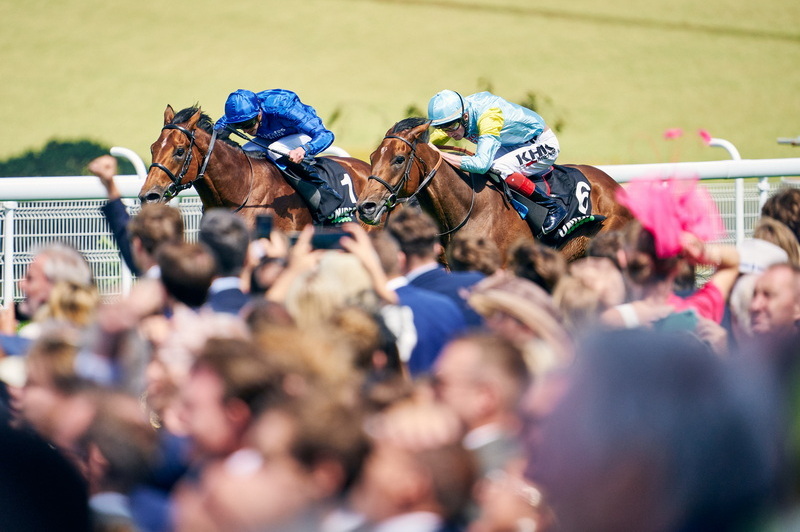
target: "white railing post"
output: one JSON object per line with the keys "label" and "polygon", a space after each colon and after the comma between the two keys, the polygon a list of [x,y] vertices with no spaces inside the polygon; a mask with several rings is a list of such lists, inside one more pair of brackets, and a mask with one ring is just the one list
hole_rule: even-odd
{"label": "white railing post", "polygon": [[2,203],[2,207],[5,212],[3,227],[3,284],[2,303],[4,306],[9,305],[13,305],[14,300],[14,214],[18,205],[16,201],[6,201]]}
{"label": "white railing post", "polygon": [[[744,182],[742,177],[735,179],[735,240],[737,245],[743,241],[745,236],[744,221]],[[737,148],[730,142],[724,139],[716,138],[710,138],[707,144],[711,147],[720,147],[727,150],[732,160],[741,160],[741,156]]]}

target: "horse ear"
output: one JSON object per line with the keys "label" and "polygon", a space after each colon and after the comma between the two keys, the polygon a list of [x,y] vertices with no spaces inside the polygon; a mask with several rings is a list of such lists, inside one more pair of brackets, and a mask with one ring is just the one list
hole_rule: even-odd
{"label": "horse ear", "polygon": [[170,124],[175,115],[173,108],[168,104],[164,112],[164,125]]}
{"label": "horse ear", "polygon": [[426,122],[412,129],[409,136],[412,138],[418,138],[428,130],[430,126],[431,121],[426,121]]}
{"label": "horse ear", "polygon": [[196,112],[190,118],[187,123],[187,127],[190,131],[195,129],[197,124],[201,117],[202,113],[201,109],[199,107]]}

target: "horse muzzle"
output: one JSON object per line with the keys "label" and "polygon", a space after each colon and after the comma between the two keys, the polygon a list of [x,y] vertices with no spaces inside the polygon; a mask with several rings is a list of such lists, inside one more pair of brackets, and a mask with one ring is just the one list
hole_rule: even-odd
{"label": "horse muzzle", "polygon": [[168,200],[165,196],[166,190],[162,187],[153,187],[148,190],[143,192],[139,194],[139,199],[142,204],[151,203],[164,203]]}
{"label": "horse muzzle", "polygon": [[363,201],[358,203],[357,208],[361,221],[369,225],[376,225],[379,221],[386,207],[373,201]]}

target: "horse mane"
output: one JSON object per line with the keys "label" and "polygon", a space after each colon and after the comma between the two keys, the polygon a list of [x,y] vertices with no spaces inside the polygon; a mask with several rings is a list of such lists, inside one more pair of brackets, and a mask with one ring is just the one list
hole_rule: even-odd
{"label": "horse mane", "polygon": [[[179,124],[187,122],[200,108],[198,104],[195,104],[194,106],[182,109],[176,113],[170,124]],[[213,134],[214,122],[207,113],[201,112],[200,118],[196,126],[210,135]],[[234,147],[241,148],[240,145],[229,138],[230,133],[228,130],[223,132],[218,132],[218,140],[222,140]]]}
{"label": "horse mane", "polygon": [[[407,118],[400,121],[395,124],[391,131],[393,133],[398,133],[412,129],[428,122],[428,119],[419,117],[410,117],[412,118]],[[429,139],[429,130],[427,130],[420,136],[419,141],[427,143]]]}

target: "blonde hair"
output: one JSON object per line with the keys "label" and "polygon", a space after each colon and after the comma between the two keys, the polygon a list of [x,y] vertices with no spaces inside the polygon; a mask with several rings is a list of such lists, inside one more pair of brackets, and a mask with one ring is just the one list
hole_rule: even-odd
{"label": "blonde hair", "polygon": [[329,322],[337,311],[348,306],[355,306],[370,311],[377,310],[379,300],[373,288],[369,274],[356,256],[336,251],[332,251],[324,254],[316,268],[308,271],[298,277],[288,289],[285,305],[287,310],[300,328],[316,327]]}
{"label": "blonde hair", "polygon": [[790,263],[794,265],[800,265],[800,245],[795,234],[786,224],[768,216],[762,216],[757,223],[753,231],[753,238],[764,240],[774,244],[786,251]]}

